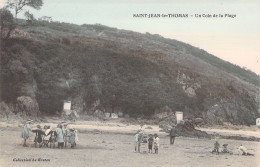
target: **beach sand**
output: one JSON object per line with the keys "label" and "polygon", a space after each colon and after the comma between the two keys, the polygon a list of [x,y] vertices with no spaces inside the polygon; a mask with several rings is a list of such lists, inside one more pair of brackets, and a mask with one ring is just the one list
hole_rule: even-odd
{"label": "beach sand", "polygon": [[[34,148],[32,140],[34,138],[34,134],[32,132],[29,143],[30,147],[22,147],[22,139],[19,137],[23,128],[1,127],[1,136],[0,140],[1,144],[0,155],[0,167],[30,167],[34,166],[63,167],[69,166],[76,167],[116,167],[133,167],[137,166],[150,167],[221,167],[231,166],[234,167],[260,167],[260,162],[259,158],[260,154],[260,142],[218,139],[221,145],[228,144],[228,148],[233,152],[233,155],[227,154],[220,154],[218,155],[210,153],[213,148],[215,140],[177,137],[174,145],[169,145],[169,136],[163,132],[159,133],[160,141],[159,154],[149,154],[148,151],[147,144],[143,143],[141,146],[141,153],[134,153],[134,136],[132,133],[139,127],[136,125],[128,125],[131,127],[121,127],[124,125],[113,124],[108,126],[112,128],[109,131],[106,124],[92,122],[88,125],[78,124],[80,125],[72,125],[80,128],[78,135],[79,137],[79,141],[75,149],[68,148],[64,149]],[[239,156],[237,148],[242,144],[249,150],[247,151],[256,155],[254,156]],[[153,128],[154,129],[146,133],[151,133],[159,129]],[[88,127],[84,131],[84,126]],[[122,132],[122,129],[128,129],[126,130]],[[24,159],[28,161],[19,161]]]}

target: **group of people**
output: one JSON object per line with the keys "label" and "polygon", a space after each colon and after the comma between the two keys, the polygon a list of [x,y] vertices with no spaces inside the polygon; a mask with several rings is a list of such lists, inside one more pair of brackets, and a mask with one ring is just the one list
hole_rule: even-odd
{"label": "group of people", "polygon": [[[220,143],[217,141],[215,141],[214,145],[214,149],[210,152],[213,153],[218,153],[216,154],[223,153],[228,153],[233,154],[232,151],[229,150],[227,146],[228,146],[228,144],[224,144],[222,145],[222,149],[220,152]],[[246,147],[241,144],[238,148],[238,150],[239,154],[244,155],[253,156],[255,155],[248,152]]]}
{"label": "group of people", "polygon": [[62,124],[62,123],[57,125],[57,128],[52,128],[49,126],[45,125],[43,129],[42,129],[40,125],[38,125],[33,129],[31,128],[31,124],[33,124],[33,120],[27,120],[23,129],[21,137],[25,140],[24,141],[23,147],[27,147],[26,141],[29,139],[30,135],[30,131],[36,134],[35,135],[34,142],[36,148],[38,143],[40,148],[41,147],[46,147],[50,146],[50,148],[55,148],[55,143],[57,142],[58,144],[58,148],[62,148],[67,147],[67,143],[71,143],[71,148],[74,148],[76,145],[76,141],[78,141],[77,132],[78,131],[74,129],[76,128],[70,128],[69,129],[68,124]]}
{"label": "group of people", "polygon": [[[144,141],[144,136],[141,130],[138,130],[135,136],[135,152],[140,152],[140,147],[142,142],[147,142],[148,144],[148,151],[149,153],[153,153],[153,147],[154,149],[154,153],[157,154],[158,154],[159,146],[159,136],[155,133],[154,135],[150,134],[148,135],[148,139]],[[176,125],[173,125],[173,126],[170,131],[170,144],[174,144],[174,142],[176,135],[177,131],[176,129]]]}
{"label": "group of people", "polygon": [[[148,143],[148,147],[149,153],[150,153],[154,152],[152,150],[154,146],[154,150],[156,154],[158,154],[159,144],[159,138],[157,134],[151,135],[153,134],[149,134],[149,137],[147,143]],[[141,144],[143,141],[143,137],[144,137],[142,132],[140,131],[138,131],[135,136],[135,152],[140,152],[140,148]]]}
{"label": "group of people", "polygon": [[[35,135],[34,142],[36,148],[38,143],[40,148],[41,147],[46,147],[55,148],[55,144],[57,141],[58,145],[57,147],[63,149],[65,144],[65,147],[67,147],[67,143],[70,143],[72,148],[76,147],[76,141],[78,141],[77,132],[78,131],[73,128],[69,128],[67,124],[62,123],[57,125],[57,128],[52,128],[49,126],[45,125],[42,130],[41,125],[37,125],[34,129],[31,128],[31,124],[33,124],[33,120],[27,120],[24,126],[21,136],[24,140],[24,144],[23,145],[24,147],[28,147],[26,143],[30,136],[30,131],[36,134]],[[153,147],[154,149],[154,153],[158,155],[159,145],[159,136],[155,133],[154,135],[150,134],[148,135],[148,139],[144,137],[146,137],[142,132],[140,129],[136,134],[135,137],[135,152],[140,152],[140,147],[142,142],[148,143],[148,147],[149,153],[153,153]],[[219,154],[221,152],[222,153],[231,153],[232,155],[232,152],[227,148],[228,144],[223,144],[223,147],[221,151],[220,150],[220,145],[218,141],[217,140],[214,144],[214,149],[210,152]],[[174,142],[176,135],[177,131],[176,129],[176,125],[173,125],[173,126],[170,131],[170,144],[174,144]],[[248,153],[246,148],[242,145],[239,146],[238,151],[243,155],[253,155],[255,154]]]}

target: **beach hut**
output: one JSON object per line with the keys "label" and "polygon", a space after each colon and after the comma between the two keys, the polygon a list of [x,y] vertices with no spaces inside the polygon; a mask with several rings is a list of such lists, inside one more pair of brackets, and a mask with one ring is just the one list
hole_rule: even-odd
{"label": "beach hut", "polygon": [[71,113],[71,101],[65,100],[64,101],[63,109],[66,115],[70,115]]}
{"label": "beach hut", "polygon": [[114,113],[112,113],[111,116],[111,118],[116,119],[118,118],[118,114]]}
{"label": "beach hut", "polygon": [[256,126],[260,127],[260,118],[257,118],[256,121]]}
{"label": "beach hut", "polygon": [[175,115],[176,115],[177,124],[180,124],[183,120],[183,112],[177,111]]}

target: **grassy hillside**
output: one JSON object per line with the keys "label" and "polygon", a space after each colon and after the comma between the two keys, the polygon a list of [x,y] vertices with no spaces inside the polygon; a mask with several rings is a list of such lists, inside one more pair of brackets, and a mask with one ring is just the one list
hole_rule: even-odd
{"label": "grassy hillside", "polygon": [[225,72],[233,75],[241,79],[253,84],[257,86],[260,86],[260,76],[259,76],[255,73],[249,70],[247,70],[231,63],[223,60],[209,53],[202,49],[197,48],[190,45],[176,40],[163,38],[164,37],[156,36],[155,34],[154,39],[155,39],[159,40],[168,44],[174,46],[181,48],[187,53],[199,58],[200,59]]}
{"label": "grassy hillside", "polygon": [[135,33],[131,31],[120,30],[100,25],[84,25],[80,26],[71,24],[63,23],[36,22],[32,25],[27,25],[23,20],[19,20],[19,25],[18,29],[27,35],[17,35],[7,40],[1,40],[1,100],[9,104],[15,104],[18,96],[29,96],[37,100],[42,113],[51,114],[62,111],[63,100],[72,100],[74,109],[78,111],[92,113],[91,109],[94,102],[100,100],[99,109],[107,111],[114,107],[116,111],[121,111],[132,116],[141,116],[150,117],[157,110],[167,105],[174,111],[185,111],[185,117],[201,117],[209,119],[208,123],[214,119],[231,122],[235,124],[253,124],[258,114],[258,104],[259,76],[217,58],[204,51],[178,41],[163,38],[157,35]]}

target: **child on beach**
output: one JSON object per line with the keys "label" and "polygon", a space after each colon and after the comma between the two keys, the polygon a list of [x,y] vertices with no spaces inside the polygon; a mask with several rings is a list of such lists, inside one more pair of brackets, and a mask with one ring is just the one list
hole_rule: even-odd
{"label": "child on beach", "polygon": [[37,147],[37,143],[38,143],[40,148],[42,147],[43,143],[43,135],[45,135],[45,134],[40,125],[37,125],[37,128],[32,130],[33,133],[34,131],[35,135],[36,133],[34,141],[35,147],[36,148]]}
{"label": "child on beach", "polygon": [[57,136],[56,128],[52,128],[48,135],[50,135],[49,144],[50,142],[50,148],[55,148],[55,144]]}
{"label": "child on beach", "polygon": [[51,131],[50,126],[45,125],[44,128],[44,134],[45,132],[43,139],[43,146],[48,147],[49,142],[50,138],[50,136],[49,132]]}
{"label": "child on beach", "polygon": [[159,138],[157,134],[154,134],[154,138],[155,136],[154,141],[154,146],[155,154],[158,154],[159,142]]}
{"label": "child on beach", "polygon": [[148,144],[149,153],[152,153],[153,140],[153,136],[154,135],[150,134],[149,133]]}
{"label": "child on beach", "polygon": [[250,156],[254,156],[254,154],[252,154],[248,152],[247,153],[247,148],[245,147],[241,144],[239,148],[238,147],[239,154],[244,155]]}
{"label": "child on beach", "polygon": [[29,147],[26,145],[26,141],[29,137],[29,131],[31,131],[30,123],[31,125],[33,121],[34,120],[27,120],[26,122],[22,133],[21,136],[24,140],[24,144],[22,145],[25,147]]}
{"label": "child on beach", "polygon": [[228,147],[227,149],[228,144],[223,144],[223,146],[222,144],[223,148],[221,152],[224,153],[231,153],[228,149]]}
{"label": "child on beach", "polygon": [[58,143],[58,148],[62,148],[63,150],[64,144],[64,133],[62,129],[62,125],[60,123],[57,127],[57,131],[56,129],[57,135],[56,139]]}
{"label": "child on beach", "polygon": [[140,148],[141,144],[142,134],[141,135],[140,131],[138,131],[135,136],[135,152],[138,152],[136,151],[140,152]]}
{"label": "child on beach", "polygon": [[219,151],[220,145],[218,141],[217,140],[214,144],[214,148],[212,152],[212,153],[216,152],[215,153],[219,154]]}
{"label": "child on beach", "polygon": [[76,131],[74,127],[73,129],[69,129],[70,131],[68,135],[69,136],[69,140],[68,140],[71,145],[71,148],[74,148],[76,145]]}
{"label": "child on beach", "polygon": [[63,127],[64,137],[65,149],[67,146],[68,141],[69,143],[69,135],[70,131],[68,127],[68,124],[64,124]]}

